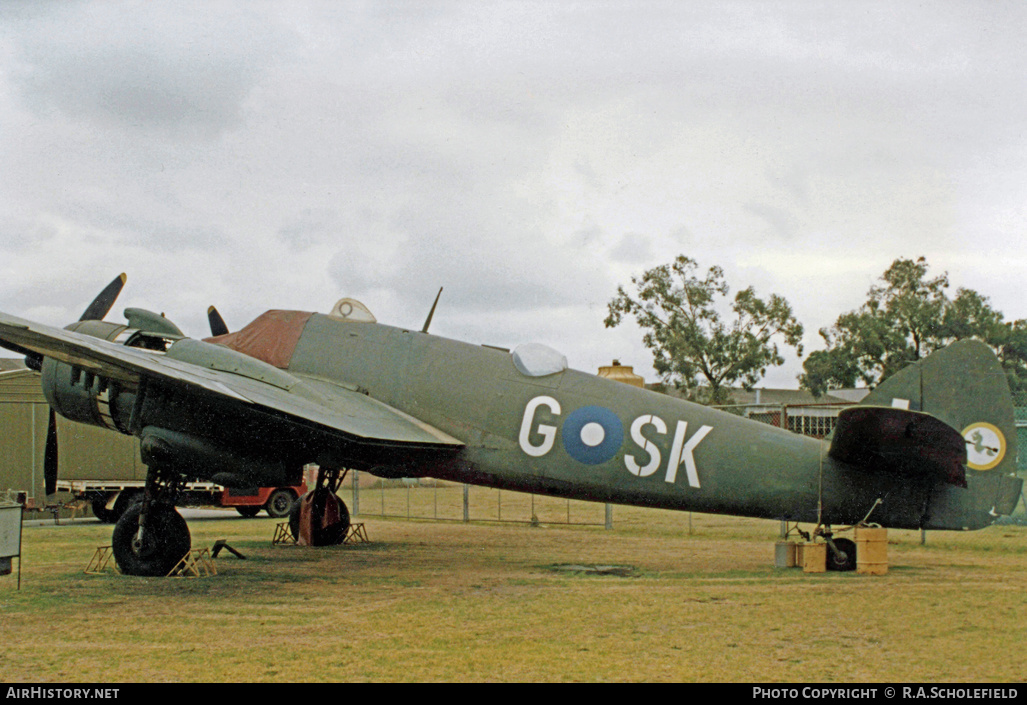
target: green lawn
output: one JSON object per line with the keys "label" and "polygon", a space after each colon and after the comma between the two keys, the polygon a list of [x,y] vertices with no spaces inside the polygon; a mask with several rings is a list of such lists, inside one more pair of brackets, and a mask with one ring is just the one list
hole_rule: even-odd
{"label": "green lawn", "polygon": [[[581,526],[443,522],[363,517],[372,543],[321,549],[271,545],[274,520],[236,518],[191,520],[194,547],[206,547],[222,537],[248,557],[243,561],[222,553],[213,577],[151,579],[83,573],[95,547],[109,543],[111,527],[91,522],[25,528],[22,590],[16,591],[16,574],[0,578],[0,676],[3,681],[515,681],[1021,681],[1025,675],[1020,651],[1027,635],[1027,527],[1004,526],[973,533],[930,534],[924,547],[917,532],[890,532],[888,575],[808,574],[772,566],[778,523],[617,507],[614,530]],[[567,563],[628,565],[636,569],[625,577],[553,570]]]}

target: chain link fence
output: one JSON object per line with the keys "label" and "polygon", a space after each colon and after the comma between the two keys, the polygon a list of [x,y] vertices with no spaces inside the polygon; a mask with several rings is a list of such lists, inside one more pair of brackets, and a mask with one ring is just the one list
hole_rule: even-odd
{"label": "chain link fence", "polygon": [[612,526],[612,508],[605,504],[559,498],[435,480],[430,478],[394,480],[379,479],[369,474],[353,471],[338,493],[354,515],[427,520],[478,522],[512,522],[536,525],[549,524]]}
{"label": "chain link fence", "polygon": [[1017,468],[1020,473],[1024,475],[1027,470],[1027,391],[1013,393],[1014,413],[1015,423],[1017,430],[1017,439],[1019,452],[1017,460]]}
{"label": "chain link fence", "polygon": [[840,403],[808,404],[764,404],[746,404],[719,406],[714,408],[800,434],[816,438],[825,438],[835,429],[839,412],[852,404]]}

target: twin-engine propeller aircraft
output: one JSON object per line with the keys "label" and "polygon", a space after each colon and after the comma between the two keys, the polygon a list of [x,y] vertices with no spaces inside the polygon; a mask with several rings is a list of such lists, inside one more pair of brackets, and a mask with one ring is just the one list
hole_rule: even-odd
{"label": "twin-engine propeller aircraft", "polygon": [[[1015,474],[1016,439],[1011,398],[1002,369],[985,344],[969,341],[953,344],[885,381],[860,404],[842,411],[832,440],[823,441],[567,368],[565,357],[548,347],[528,344],[511,351],[463,343],[426,333],[381,325],[361,303],[343,298],[328,315],[272,309],[231,334],[215,311],[209,312],[214,338],[191,340],[161,314],[127,308],[127,326],[103,321],[126,279],[122,274],[88,307],[81,320],[61,330],[0,313],[0,343],[40,371],[43,390],[53,410],[70,419],[137,436],[148,473],[143,502],[123,515],[114,528],[113,549],[122,572],[137,575],[166,575],[190,548],[189,528],[174,507],[175,492],[188,480],[208,480],[231,487],[298,485],[305,463],[321,467],[317,488],[304,497],[293,520],[293,531],[315,546],[341,542],[350,519],[335,491],[346,467],[386,477],[429,477],[586,500],[813,523],[828,542],[831,568],[854,568],[855,547],[845,539],[832,540],[832,527],[868,522],[895,528],[978,529],[1016,508],[1023,482]],[[48,494],[56,483],[56,439],[52,432],[44,467]]]}

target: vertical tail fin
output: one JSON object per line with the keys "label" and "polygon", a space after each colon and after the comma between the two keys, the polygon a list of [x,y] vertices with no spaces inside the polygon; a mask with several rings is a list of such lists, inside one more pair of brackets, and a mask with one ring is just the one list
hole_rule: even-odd
{"label": "vertical tail fin", "polygon": [[967,443],[967,489],[942,484],[935,488],[928,502],[924,528],[941,529],[976,529],[989,525],[999,516],[1013,512],[1020,496],[1022,481],[1017,475],[1017,436],[1012,399],[1004,371],[990,348],[980,341],[966,340],[957,342],[904,369],[886,380],[862,401],[864,405],[901,407],[930,414],[956,429]]}

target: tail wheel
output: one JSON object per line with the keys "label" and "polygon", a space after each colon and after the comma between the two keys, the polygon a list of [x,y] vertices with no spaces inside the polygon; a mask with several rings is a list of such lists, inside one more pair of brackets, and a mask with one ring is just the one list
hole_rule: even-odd
{"label": "tail wheel", "polygon": [[344,502],[333,492],[327,488],[320,488],[306,494],[295,503],[289,515],[290,532],[298,542],[314,546],[327,546],[341,544],[345,538],[351,523],[349,512]]}
{"label": "tail wheel", "polygon": [[172,505],[155,503],[150,506],[147,514],[145,531],[139,536],[139,516],[142,510],[142,504],[132,504],[118,520],[114,529],[112,539],[114,557],[121,572],[127,575],[152,576],[166,576],[188,552],[191,546],[191,536],[186,522]]}
{"label": "tail wheel", "polygon": [[848,538],[833,539],[834,546],[844,555],[836,555],[828,545],[827,558],[827,570],[832,571],[851,571],[856,569],[857,565],[856,543]]}

